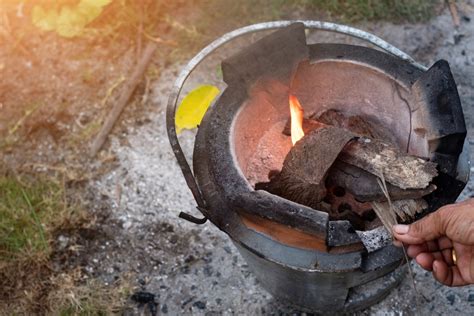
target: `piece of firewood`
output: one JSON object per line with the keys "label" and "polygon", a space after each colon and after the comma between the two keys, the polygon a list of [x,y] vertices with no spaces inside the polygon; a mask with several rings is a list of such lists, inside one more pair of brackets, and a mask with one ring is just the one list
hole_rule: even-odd
{"label": "piece of firewood", "polygon": [[[366,202],[375,201],[382,202],[387,201],[387,198],[380,187],[377,181],[378,178],[372,174],[358,167],[340,161],[336,161],[329,171],[326,183],[329,187],[339,187],[343,188],[353,195],[358,202]],[[432,192],[437,188],[434,184],[430,184],[427,188],[421,189],[403,189],[387,183],[387,187],[390,198],[394,200],[418,199]]]}
{"label": "piece of firewood", "polygon": [[314,120],[325,124],[346,129],[358,135],[380,140],[392,145],[396,144],[396,139],[394,135],[379,123],[359,115],[345,115],[337,110],[331,109],[325,111],[317,117],[313,115],[309,117],[310,120]]}
{"label": "piece of firewood", "polygon": [[[303,118],[303,129],[306,135],[308,133],[313,129],[328,125],[345,129],[359,136],[365,136],[374,139],[381,140],[392,145],[396,144],[396,140],[394,136],[387,132],[385,128],[378,123],[369,120],[361,116],[353,115],[346,116],[337,110],[329,109],[318,116],[314,114],[309,116],[309,118]],[[284,135],[291,136],[291,121],[289,118],[282,132]]]}
{"label": "piece of firewood", "polygon": [[454,0],[446,0],[448,7],[449,8],[453,23],[456,29],[457,28],[458,28],[460,24],[460,20],[457,7],[456,5],[456,1]]}
{"label": "piece of firewood", "polygon": [[383,176],[387,182],[402,189],[422,189],[427,188],[434,177],[438,174],[435,163],[403,153],[399,150],[381,141],[363,137],[349,142],[339,156],[339,160],[358,167],[377,176]]}
{"label": "piece of firewood", "polygon": [[347,142],[355,136],[346,130],[330,126],[325,126],[327,127],[315,129],[308,134],[295,144],[285,158],[281,172],[272,178],[269,183],[260,183],[256,185],[256,189],[262,189],[290,200],[313,208],[318,208],[322,200],[326,194],[325,180],[328,171]]}
{"label": "piece of firewood", "polygon": [[392,201],[390,207],[390,202],[371,202],[372,206],[375,212],[387,230],[391,233],[393,225],[398,224],[397,215],[403,222],[414,219],[415,215],[420,212],[426,209],[428,205],[426,201],[422,199],[411,199],[409,200],[404,200]]}
{"label": "piece of firewood", "polygon": [[91,157],[94,157],[103,145],[107,137],[129,100],[144,74],[158,46],[157,42],[150,41],[145,48],[140,59],[131,75],[125,83],[121,93],[117,101],[112,108],[107,117],[101,129],[94,140],[91,147],[90,153]]}

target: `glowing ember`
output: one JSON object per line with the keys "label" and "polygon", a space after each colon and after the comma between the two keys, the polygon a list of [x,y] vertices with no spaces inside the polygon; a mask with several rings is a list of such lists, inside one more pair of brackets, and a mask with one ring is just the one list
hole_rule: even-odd
{"label": "glowing ember", "polygon": [[295,95],[289,95],[289,100],[291,120],[291,137],[293,145],[304,136],[303,126],[302,128],[304,111]]}

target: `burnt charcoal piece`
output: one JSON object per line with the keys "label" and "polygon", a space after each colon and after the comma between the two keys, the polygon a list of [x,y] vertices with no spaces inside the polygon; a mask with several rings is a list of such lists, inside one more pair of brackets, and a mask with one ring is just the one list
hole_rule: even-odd
{"label": "burnt charcoal piece", "polygon": [[[305,134],[305,135],[316,129],[321,128],[326,126],[326,124],[323,124],[313,119],[303,118],[303,130]],[[289,118],[285,125],[284,130],[283,128],[282,134],[283,134],[287,136],[291,136],[291,119]]]}
{"label": "burnt charcoal piece", "polygon": [[131,299],[138,303],[143,304],[154,302],[155,298],[155,294],[143,291],[137,291],[139,292],[135,292],[131,297]]}
{"label": "burnt charcoal piece", "polygon": [[396,141],[391,133],[388,132],[387,129],[372,121],[370,122],[366,119],[360,116],[346,116],[339,111],[331,109],[324,112],[318,117],[314,115],[310,116],[310,119],[316,120],[327,125],[329,125],[346,129],[358,135],[384,141],[392,145],[396,144]]}
{"label": "burnt charcoal piece", "polygon": [[[387,131],[384,127],[374,122],[368,120],[360,116],[346,116],[339,111],[330,109],[322,113],[319,117],[315,114],[310,115],[309,118],[303,118],[303,129],[306,135],[312,130],[318,128],[328,125],[345,129],[359,136],[363,136],[384,141],[392,145],[396,145],[396,141],[392,134]],[[289,118],[282,133],[287,136],[291,136],[291,121]]]}
{"label": "burnt charcoal piece", "polygon": [[349,245],[360,242],[360,239],[357,234],[350,222],[343,220],[339,221],[329,221],[328,245],[328,246],[333,247]]}
{"label": "burnt charcoal piece", "polygon": [[343,148],[355,135],[343,129],[327,126],[312,131],[295,144],[286,157],[284,161],[282,171],[277,175],[267,184],[260,184],[255,188],[263,189],[292,201],[317,209],[326,194],[325,180],[327,172]]}

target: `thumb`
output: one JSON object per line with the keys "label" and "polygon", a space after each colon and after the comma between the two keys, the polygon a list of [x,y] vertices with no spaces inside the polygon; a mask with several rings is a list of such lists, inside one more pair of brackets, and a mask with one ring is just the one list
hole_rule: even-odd
{"label": "thumb", "polygon": [[398,240],[408,244],[417,244],[436,239],[446,234],[446,223],[449,221],[450,215],[442,208],[409,225],[393,225],[393,235]]}

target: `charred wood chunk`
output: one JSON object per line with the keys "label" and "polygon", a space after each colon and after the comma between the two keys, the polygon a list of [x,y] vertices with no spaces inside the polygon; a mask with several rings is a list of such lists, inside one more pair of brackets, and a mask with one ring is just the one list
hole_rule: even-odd
{"label": "charred wood chunk", "polygon": [[350,222],[345,220],[338,221],[329,221],[328,232],[328,238],[327,242],[328,246],[333,247],[348,245],[361,242],[359,237]]}
{"label": "charred wood chunk", "polygon": [[417,157],[411,156],[381,141],[367,138],[360,138],[347,144],[337,159],[346,163],[356,166],[377,176],[382,177],[389,183],[403,189],[423,189],[427,188],[434,177],[438,174],[435,163],[427,161]]}
{"label": "charred wood chunk", "polygon": [[261,184],[256,187],[258,189],[263,189],[292,201],[315,208],[317,209],[326,194],[325,180],[329,169],[336,159],[343,148],[355,135],[346,130],[329,126],[321,128],[314,130],[298,141],[285,158],[281,172],[277,175],[267,184]]}
{"label": "charred wood chunk", "polygon": [[[345,129],[359,136],[363,136],[384,141],[392,145],[396,144],[396,140],[392,134],[379,124],[361,116],[346,116],[339,111],[330,109],[322,113],[319,117],[315,114],[310,115],[309,118],[303,118],[303,129],[306,134],[315,129],[323,127],[328,125]],[[291,121],[289,118],[282,132],[284,135],[291,136]]]}
{"label": "charred wood chunk", "polygon": [[[376,176],[360,168],[340,161],[336,161],[329,171],[326,183],[328,187],[338,187],[343,188],[353,195],[357,201],[362,202],[378,201],[379,202],[387,201],[387,198],[383,192],[379,184]],[[392,200],[417,199],[431,193],[436,189],[436,185],[430,184],[427,188],[421,189],[403,189],[387,183],[387,187],[390,199]]]}
{"label": "charred wood chunk", "polygon": [[[316,129],[322,128],[328,125],[324,124],[317,121],[313,119],[303,118],[303,130],[305,134],[305,135]],[[291,136],[291,121],[292,120],[288,119],[282,132],[282,134],[286,135],[287,136]]]}
{"label": "charred wood chunk", "polygon": [[392,134],[384,127],[377,123],[358,115],[352,116],[347,116],[337,110],[330,109],[324,112],[318,117],[315,115],[309,116],[310,120],[316,120],[321,123],[337,127],[346,129],[358,135],[380,140],[381,140],[390,144],[396,144],[396,140]]}

